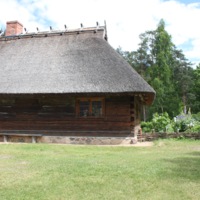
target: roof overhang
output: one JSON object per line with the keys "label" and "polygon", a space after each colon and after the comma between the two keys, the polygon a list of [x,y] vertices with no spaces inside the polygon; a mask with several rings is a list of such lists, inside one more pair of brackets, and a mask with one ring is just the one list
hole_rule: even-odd
{"label": "roof overhang", "polygon": [[43,96],[57,96],[74,97],[86,97],[84,96],[91,97],[100,97],[105,96],[103,97],[118,96],[130,96],[139,97],[140,101],[145,105],[151,105],[153,102],[155,98],[155,93],[133,92],[125,92],[113,93],[109,92],[105,93],[93,93],[87,92],[89,93],[2,93],[0,94],[0,98],[5,98],[10,97],[8,98],[21,97],[25,97],[25,96],[30,98],[34,97],[35,98]]}

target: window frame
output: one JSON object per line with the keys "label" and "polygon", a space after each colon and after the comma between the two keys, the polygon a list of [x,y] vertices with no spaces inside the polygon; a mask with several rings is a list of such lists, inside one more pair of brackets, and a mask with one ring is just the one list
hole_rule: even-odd
{"label": "window frame", "polygon": [[[105,98],[103,97],[80,97],[82,98],[77,98],[76,101],[76,115],[77,117],[85,119],[90,118],[104,118],[105,116]],[[96,102],[94,101],[99,101],[101,102],[102,110],[102,115],[98,116],[92,116],[92,102]],[[80,102],[85,102],[83,101],[88,101],[89,103],[89,115],[87,116],[80,116]]]}

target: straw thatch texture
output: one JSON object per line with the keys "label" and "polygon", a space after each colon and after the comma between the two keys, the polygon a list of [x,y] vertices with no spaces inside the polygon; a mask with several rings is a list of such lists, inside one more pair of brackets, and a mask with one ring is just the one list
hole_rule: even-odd
{"label": "straw thatch texture", "polygon": [[104,30],[101,29],[95,33],[96,32],[90,30],[81,32],[75,32],[61,34],[57,33],[49,35],[42,34],[28,35],[24,35],[17,37],[0,38],[0,94],[20,94],[61,93],[65,94],[86,93],[146,93],[154,96],[155,92],[143,79],[142,77],[135,72],[132,68],[104,39]]}

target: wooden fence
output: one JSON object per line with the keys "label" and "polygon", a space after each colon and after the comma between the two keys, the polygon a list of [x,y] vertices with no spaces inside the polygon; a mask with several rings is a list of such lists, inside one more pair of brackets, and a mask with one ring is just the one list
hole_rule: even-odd
{"label": "wooden fence", "polygon": [[182,139],[187,138],[196,140],[200,139],[200,133],[159,133],[155,132],[157,133],[147,133],[139,134],[138,137],[138,141],[142,142],[143,141],[151,141],[159,139],[176,138]]}

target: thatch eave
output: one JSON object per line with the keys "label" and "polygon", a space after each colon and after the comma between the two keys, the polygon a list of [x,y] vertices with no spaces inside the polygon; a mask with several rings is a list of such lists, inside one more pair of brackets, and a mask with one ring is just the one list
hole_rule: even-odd
{"label": "thatch eave", "polygon": [[95,95],[99,96],[108,95],[127,95],[131,96],[138,95],[143,95],[145,104],[151,104],[155,96],[155,92],[151,86],[111,47],[105,39],[106,31],[102,27],[98,29],[94,28],[81,29],[72,31],[66,31],[31,34],[27,34],[15,36],[0,37],[0,95],[39,95],[43,94],[50,95],[58,94],[63,95]]}

